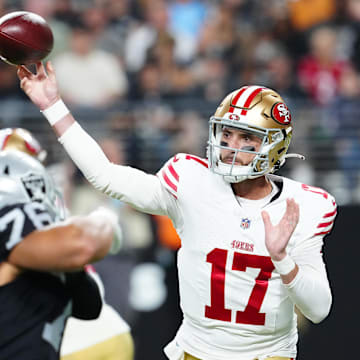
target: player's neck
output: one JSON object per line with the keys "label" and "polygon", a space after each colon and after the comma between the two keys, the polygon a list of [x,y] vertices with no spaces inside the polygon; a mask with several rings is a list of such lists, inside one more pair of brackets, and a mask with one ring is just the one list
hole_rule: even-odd
{"label": "player's neck", "polygon": [[272,190],[272,186],[269,180],[264,176],[254,179],[249,179],[239,183],[233,183],[232,188],[236,196],[239,196],[247,199],[254,200],[262,199],[263,198],[270,194]]}

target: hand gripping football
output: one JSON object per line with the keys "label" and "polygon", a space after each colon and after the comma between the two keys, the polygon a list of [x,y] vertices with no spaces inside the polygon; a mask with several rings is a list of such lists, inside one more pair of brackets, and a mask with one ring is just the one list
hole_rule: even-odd
{"label": "hand gripping football", "polygon": [[53,34],[47,22],[40,16],[34,13],[22,11],[18,11],[7,14],[0,18],[0,58],[8,63],[15,65],[23,65],[35,63],[45,58],[51,51],[53,47]]}

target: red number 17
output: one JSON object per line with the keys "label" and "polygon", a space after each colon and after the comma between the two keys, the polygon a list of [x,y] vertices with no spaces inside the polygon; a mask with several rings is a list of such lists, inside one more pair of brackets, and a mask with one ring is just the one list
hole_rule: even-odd
{"label": "red number 17", "polygon": [[[268,282],[274,269],[274,266],[270,257],[240,253],[235,252],[232,266],[232,270],[239,271],[246,271],[246,267],[257,268],[261,268],[259,274],[255,280],[255,283],[244,311],[236,310],[236,323],[256,325],[265,325],[265,313],[260,313],[260,309],[264,299],[268,286]],[[225,271],[227,259],[228,251],[223,249],[216,248],[207,255],[206,261],[212,264],[211,281],[211,305],[205,307],[205,317],[218,320],[230,322],[231,318],[232,310],[225,308]]]}

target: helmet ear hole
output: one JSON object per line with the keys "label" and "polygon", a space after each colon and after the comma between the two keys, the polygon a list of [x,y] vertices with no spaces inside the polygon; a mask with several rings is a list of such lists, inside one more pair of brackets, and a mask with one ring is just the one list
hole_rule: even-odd
{"label": "helmet ear hole", "polygon": [[274,165],[274,171],[276,171],[280,169],[281,167],[281,163],[279,159]]}

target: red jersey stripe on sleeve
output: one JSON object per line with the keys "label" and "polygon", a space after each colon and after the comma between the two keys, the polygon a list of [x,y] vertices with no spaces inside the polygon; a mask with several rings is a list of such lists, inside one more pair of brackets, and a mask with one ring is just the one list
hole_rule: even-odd
{"label": "red jersey stripe on sleeve", "polygon": [[335,207],[336,208],[332,211],[324,215],[322,218],[328,220],[325,222],[319,223],[317,226],[318,229],[322,229],[322,231],[320,231],[314,234],[314,236],[326,235],[326,234],[330,233],[333,227],[334,222],[337,212],[337,208]]}
{"label": "red jersey stripe on sleeve", "polygon": [[333,221],[329,221],[331,222],[321,223],[316,227],[318,228],[322,228],[327,227],[333,224]]}
{"label": "red jersey stripe on sleeve", "polygon": [[179,180],[179,176],[175,170],[172,164],[169,164],[168,168],[170,172],[174,178],[178,183]]}
{"label": "red jersey stripe on sleeve", "polygon": [[336,209],[332,212],[326,214],[322,217],[325,218],[335,216],[337,213],[337,209],[335,208]]}
{"label": "red jersey stripe on sleeve", "polygon": [[177,192],[177,187],[168,177],[165,171],[163,170],[162,174],[163,178],[168,186],[174,191]]}
{"label": "red jersey stripe on sleeve", "polygon": [[186,159],[189,160],[194,160],[196,161],[202,165],[207,168],[209,167],[208,163],[202,159],[196,156],[192,155],[186,155]]}
{"label": "red jersey stripe on sleeve", "polygon": [[167,189],[174,198],[177,199],[177,186],[170,180],[165,171],[166,170],[162,170],[161,175],[165,182],[164,186],[165,185]]}
{"label": "red jersey stripe on sleeve", "polygon": [[314,234],[314,236],[325,235],[331,232],[332,228],[330,229],[329,230],[317,233]]}

